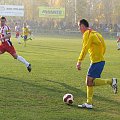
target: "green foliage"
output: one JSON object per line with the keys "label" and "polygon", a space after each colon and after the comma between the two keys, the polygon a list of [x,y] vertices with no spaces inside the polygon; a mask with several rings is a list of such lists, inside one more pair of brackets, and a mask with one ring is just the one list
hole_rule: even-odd
{"label": "green foliage", "polygon": [[[90,61],[87,55],[82,65],[82,71],[77,71],[75,66],[78,58],[81,47],[81,39],[73,37],[59,37],[61,36],[53,37],[46,37],[42,36],[31,41],[27,41],[27,45],[25,48],[23,44],[17,44],[17,40],[13,39],[13,43],[17,50],[18,53],[32,63],[32,72],[29,74],[24,65],[16,60],[12,59],[11,56],[6,53],[0,56],[0,65],[1,69],[0,76],[0,119],[3,120],[94,120],[92,119],[101,120],[120,120],[120,93],[114,95],[110,86],[106,86],[96,87],[94,91],[94,109],[92,110],[81,109],[77,108],[77,105],[86,101],[86,96],[85,77]],[[116,51],[116,42],[112,41],[106,40],[107,49],[105,57],[106,59],[106,65],[102,75],[103,78],[107,78],[118,77],[118,85],[120,85],[119,81],[120,77],[120,56],[119,58],[120,51]],[[65,105],[62,100],[63,94],[70,93],[74,95],[74,104],[71,106]]]}

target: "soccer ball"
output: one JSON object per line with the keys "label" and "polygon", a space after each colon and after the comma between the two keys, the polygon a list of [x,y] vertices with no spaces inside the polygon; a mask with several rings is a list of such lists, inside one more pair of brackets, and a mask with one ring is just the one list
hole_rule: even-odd
{"label": "soccer ball", "polygon": [[63,98],[63,102],[69,105],[71,105],[72,104],[74,99],[73,100],[73,95],[68,93],[64,95]]}

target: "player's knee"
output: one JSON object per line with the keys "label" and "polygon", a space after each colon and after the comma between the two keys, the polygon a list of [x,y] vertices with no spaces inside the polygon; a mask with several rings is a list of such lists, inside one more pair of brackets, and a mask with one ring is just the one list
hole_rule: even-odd
{"label": "player's knee", "polygon": [[94,79],[90,77],[87,77],[86,80],[86,85],[89,86],[93,86],[94,85],[93,81]]}
{"label": "player's knee", "polygon": [[93,81],[91,80],[87,80],[87,86],[93,86]]}
{"label": "player's knee", "polygon": [[17,57],[15,56],[12,57],[15,59],[17,59]]}
{"label": "player's knee", "polygon": [[14,59],[17,59],[18,56],[15,54],[12,55]]}
{"label": "player's knee", "polygon": [[2,54],[4,53],[0,51],[0,54]]}

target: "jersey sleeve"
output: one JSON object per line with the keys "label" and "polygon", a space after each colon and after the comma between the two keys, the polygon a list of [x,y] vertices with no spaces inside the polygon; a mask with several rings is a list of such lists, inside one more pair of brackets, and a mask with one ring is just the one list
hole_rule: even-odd
{"label": "jersey sleeve", "polygon": [[92,40],[91,38],[90,40],[90,34],[88,30],[86,33],[85,32],[83,36],[82,49],[78,59],[78,62],[81,62],[85,57],[88,51],[88,50],[90,47]]}

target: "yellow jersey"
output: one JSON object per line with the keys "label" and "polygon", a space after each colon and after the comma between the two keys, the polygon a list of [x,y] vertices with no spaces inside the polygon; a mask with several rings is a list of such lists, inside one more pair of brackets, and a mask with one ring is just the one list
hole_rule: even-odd
{"label": "yellow jersey", "polygon": [[24,37],[26,35],[27,37],[29,33],[29,29],[26,27],[24,27],[22,28],[23,34]]}
{"label": "yellow jersey", "polygon": [[104,39],[101,34],[100,34],[97,32],[93,30],[88,29],[88,30],[85,31],[83,35],[82,48],[81,52],[78,59],[78,62],[81,62],[85,57],[88,51],[89,53],[90,59],[92,63],[100,62],[101,61],[105,61],[104,58],[104,54],[106,50],[106,46],[104,40]]}

